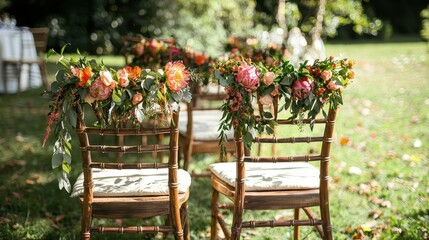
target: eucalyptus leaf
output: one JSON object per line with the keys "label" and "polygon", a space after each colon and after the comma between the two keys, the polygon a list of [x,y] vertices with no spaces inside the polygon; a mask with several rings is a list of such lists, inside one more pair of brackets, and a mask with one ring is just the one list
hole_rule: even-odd
{"label": "eucalyptus leaf", "polygon": [[188,103],[190,103],[192,99],[192,94],[189,88],[186,88],[182,90],[183,94],[183,100]]}
{"label": "eucalyptus leaf", "polygon": [[60,151],[55,151],[52,156],[51,163],[52,161],[52,169],[54,169],[58,167],[62,164],[63,157],[63,153]]}
{"label": "eucalyptus leaf", "polygon": [[140,123],[143,122],[144,118],[144,114],[143,111],[137,108],[135,108],[135,114],[137,119]]}
{"label": "eucalyptus leaf", "polygon": [[62,165],[62,170],[68,174],[69,174],[71,170],[71,166],[68,162],[64,161],[62,161],[61,167]]}
{"label": "eucalyptus leaf", "polygon": [[60,190],[64,188],[69,194],[71,190],[71,185],[66,173],[63,171],[62,170],[59,174],[58,179],[59,184],[59,188]]}

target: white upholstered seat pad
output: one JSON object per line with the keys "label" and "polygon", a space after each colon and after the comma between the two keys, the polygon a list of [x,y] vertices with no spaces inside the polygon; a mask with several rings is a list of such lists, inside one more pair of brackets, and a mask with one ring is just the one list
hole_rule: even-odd
{"label": "white upholstered seat pad", "polygon": [[[223,113],[219,110],[194,110],[193,113],[193,138],[196,140],[214,140],[218,139],[219,132],[218,130],[221,118]],[[185,135],[187,130],[187,112],[180,112],[179,119],[179,130],[180,134]],[[231,130],[226,132],[228,139],[233,139],[233,131]]]}
{"label": "white upholstered seat pad", "polygon": [[[94,196],[138,196],[161,195],[169,195],[168,182],[168,169],[164,168],[162,169],[125,169],[121,170],[103,169],[92,169],[94,182],[93,191]],[[178,171],[178,187],[179,193],[185,193],[191,185],[191,178],[188,172],[180,169]],[[83,173],[81,173],[74,185],[71,197],[83,196]]]}
{"label": "white upholstered seat pad", "polygon": [[[319,187],[319,169],[308,163],[298,162],[289,162],[285,163],[245,163],[246,184],[246,191],[282,190],[314,189]],[[210,167],[212,173],[232,186],[235,186],[236,170],[236,162],[226,162],[211,164]]]}

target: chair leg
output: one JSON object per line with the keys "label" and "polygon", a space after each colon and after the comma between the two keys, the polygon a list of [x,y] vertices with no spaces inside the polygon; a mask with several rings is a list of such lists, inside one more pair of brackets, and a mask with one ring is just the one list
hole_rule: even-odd
{"label": "chair leg", "polygon": [[321,206],[321,213],[323,232],[323,239],[328,240],[332,240],[332,227],[330,222],[329,205],[325,205],[327,206]]}
{"label": "chair leg", "polygon": [[183,154],[184,152],[184,158],[183,169],[186,171],[188,171],[189,166],[191,158],[192,152],[192,146],[187,146],[188,149],[184,149]]}
{"label": "chair leg", "polygon": [[[294,240],[300,240],[300,226],[298,225],[299,226],[294,226]],[[294,210],[294,220],[299,220],[300,218],[300,210],[301,209],[297,208],[295,209]]]}
{"label": "chair leg", "polygon": [[183,229],[183,236],[185,240],[190,240],[190,235],[189,222],[188,211],[188,207],[187,203],[184,203],[181,208],[181,217]]}
{"label": "chair leg", "polygon": [[86,214],[85,210],[83,213],[81,225],[81,239],[84,240],[90,240],[91,237],[90,230],[91,221],[90,216],[90,212],[87,212]]}
{"label": "chair leg", "polygon": [[211,210],[211,240],[216,240],[218,235],[217,220],[218,210],[217,206],[219,197],[219,193],[213,188],[212,187],[212,191]]}

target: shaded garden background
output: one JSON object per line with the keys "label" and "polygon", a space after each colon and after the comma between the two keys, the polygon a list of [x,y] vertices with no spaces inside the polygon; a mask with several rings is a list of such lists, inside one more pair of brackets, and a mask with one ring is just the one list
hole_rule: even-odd
{"label": "shaded garden background", "polygon": [[[269,31],[278,26],[289,29],[296,27],[307,33],[311,32],[316,20],[317,8],[321,0],[254,0],[216,1],[194,0],[148,0],[144,1],[132,0],[100,0],[88,1],[84,0],[66,1],[44,0],[0,0],[0,12],[7,12],[17,19],[17,25],[30,27],[47,26],[51,29],[48,46],[58,48],[67,43],[72,43],[71,52],[76,48],[83,49],[91,54],[118,54],[120,50],[120,36],[141,34],[147,37],[175,37],[181,45],[189,45],[197,50],[204,50],[213,55],[219,54],[229,35],[252,35],[263,30]],[[406,36],[418,40],[419,32],[422,28],[421,11],[429,5],[426,0],[372,0],[368,1],[352,0],[326,1],[322,38],[328,41],[333,40],[391,40]],[[284,6],[283,21],[279,18],[279,5]]]}

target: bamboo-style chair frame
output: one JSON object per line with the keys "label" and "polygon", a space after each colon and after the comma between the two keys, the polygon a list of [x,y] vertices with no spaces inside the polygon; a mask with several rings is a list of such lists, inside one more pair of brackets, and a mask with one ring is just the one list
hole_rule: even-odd
{"label": "bamboo-style chair frame", "polygon": [[[190,239],[188,220],[187,200],[189,196],[189,189],[184,193],[179,193],[178,186],[178,126],[179,114],[173,110],[170,126],[166,127],[154,126],[150,128],[105,128],[87,127],[84,120],[82,107],[78,103],[75,107],[78,116],[76,131],[79,139],[83,162],[82,164],[84,180],[83,186],[84,192],[80,198],[82,205],[81,239],[90,239],[92,233],[134,233],[139,234],[154,233],[173,234],[176,240]],[[99,197],[93,195],[93,187],[97,184],[93,179],[92,168],[105,169],[114,169],[119,171],[123,169],[153,169],[168,168],[168,183],[169,195]],[[138,145],[134,146],[114,145],[92,145],[88,135],[97,135],[103,138],[109,136],[114,137],[121,136],[128,137],[155,136],[161,134],[170,134],[170,141],[168,145]],[[119,162],[107,161],[100,159],[93,161],[91,152],[136,153],[169,152],[169,158],[168,163],[150,162],[144,162],[144,157],[136,163],[127,163],[121,158]],[[165,226],[144,226],[114,227],[92,226],[92,218],[131,218],[142,219],[155,216],[168,216]]]}
{"label": "bamboo-style chair frame", "polygon": [[[232,186],[212,172],[211,176],[212,184],[211,221],[211,239],[214,240],[218,238],[218,223],[226,238],[236,240],[240,239],[241,231],[244,228],[275,227],[294,227],[294,239],[300,239],[300,226],[314,226],[320,236],[324,239],[332,239],[332,229],[330,221],[328,189],[330,151],[333,140],[333,134],[334,126],[337,110],[330,107],[326,118],[316,119],[313,124],[320,124],[324,125],[324,131],[323,136],[315,137],[301,137],[273,138],[267,137],[254,139],[254,142],[278,144],[283,143],[290,143],[288,144],[321,142],[321,146],[319,154],[306,155],[300,156],[272,156],[268,157],[254,156],[249,156],[244,154],[244,148],[243,139],[239,132],[235,132],[234,140],[236,151],[236,162],[231,164],[235,164],[236,170],[235,186]],[[312,189],[284,190],[246,191],[246,173],[245,169],[246,163],[251,162],[267,163],[268,162],[310,162],[315,161],[319,162],[320,170],[320,181],[319,188]],[[243,214],[244,210],[278,210],[281,209],[294,209],[294,218],[289,220],[249,221],[243,221]],[[232,223],[230,229],[221,213],[221,209],[227,209],[232,210],[233,216]],[[298,123],[298,120],[276,119],[279,129],[285,125],[294,125]],[[219,201],[220,194],[225,196],[234,204],[230,205],[221,204]],[[320,218],[309,207],[320,207]],[[301,219],[300,209],[303,209],[309,219]],[[310,124],[311,120],[304,118],[303,123]]]}
{"label": "bamboo-style chair frame", "polygon": [[[179,135],[179,146],[184,158],[183,163],[183,169],[188,170],[193,156],[195,154],[202,154],[206,153],[213,154],[219,154],[220,150],[219,144],[219,140],[217,137],[212,139],[203,140],[197,139],[193,136],[195,131],[193,125],[194,121],[198,118],[196,111],[219,111],[220,106],[213,105],[211,102],[217,102],[219,103],[225,99],[225,94],[220,88],[215,92],[210,92],[202,91],[202,85],[194,83],[191,87],[192,91],[192,98],[191,102],[187,103],[186,114],[187,115],[186,132],[181,132]],[[225,144],[227,152],[234,152],[235,147],[233,141],[231,141]],[[192,176],[197,177],[209,177],[210,173],[202,173],[200,174],[192,173]],[[219,115],[219,122],[222,115]]]}

